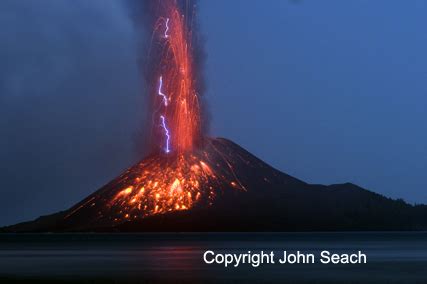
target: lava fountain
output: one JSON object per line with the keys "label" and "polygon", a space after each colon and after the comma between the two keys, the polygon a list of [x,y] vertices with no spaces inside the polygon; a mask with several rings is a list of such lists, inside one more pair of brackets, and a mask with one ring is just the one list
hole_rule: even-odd
{"label": "lava fountain", "polygon": [[[196,87],[195,66],[193,54],[192,25],[193,17],[187,17],[188,11],[184,13],[176,0],[168,0],[164,1],[153,1],[157,4],[155,10],[159,15],[153,27],[152,42],[149,56],[153,58],[149,67],[149,72],[154,75],[149,77],[149,81],[155,79],[156,86],[151,90],[152,104],[152,145],[166,154],[180,155],[186,152],[193,150],[196,144],[201,143],[202,136],[201,129],[201,112],[199,94]],[[188,2],[184,9],[191,11]]]}
{"label": "lava fountain", "polygon": [[186,210],[196,206],[210,206],[221,191],[231,188],[245,191],[245,187],[239,180],[233,168],[233,161],[243,157],[231,157],[233,153],[225,153],[219,142],[205,137],[202,126],[200,93],[197,78],[201,77],[196,71],[195,53],[192,26],[193,28],[195,15],[193,6],[189,7],[190,1],[163,0],[149,2],[151,10],[156,16],[152,28],[151,45],[149,49],[148,74],[146,84],[149,88],[151,108],[151,136],[152,154],[133,167],[129,169],[118,178],[70,209],[65,219],[82,219],[77,216],[94,216],[90,223],[107,225],[120,223],[127,220],[134,220],[178,210]]}

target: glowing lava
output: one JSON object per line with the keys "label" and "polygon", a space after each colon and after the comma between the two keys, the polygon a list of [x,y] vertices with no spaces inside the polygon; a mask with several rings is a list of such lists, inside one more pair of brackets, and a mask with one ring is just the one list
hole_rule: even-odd
{"label": "glowing lava", "polygon": [[115,217],[119,220],[125,218],[127,214],[133,218],[168,212],[175,210],[183,210],[191,208],[196,201],[200,200],[202,194],[210,200],[214,197],[214,191],[205,192],[201,185],[215,181],[216,177],[212,170],[194,155],[189,154],[180,156],[171,163],[165,168],[164,159],[157,157],[153,157],[137,166],[141,172],[124,188],[115,195],[108,206],[119,208],[122,213]]}
{"label": "glowing lava", "polygon": [[216,147],[210,140],[206,149],[189,152],[177,156],[171,160],[161,155],[154,155],[145,159],[141,163],[124,173],[119,184],[123,184],[122,189],[113,195],[108,203],[114,212],[119,212],[116,221],[120,221],[130,216],[134,219],[160,213],[164,213],[176,210],[187,210],[200,201],[202,206],[210,206],[215,198],[224,188],[229,187],[239,190],[247,191],[235,173],[233,164],[235,160],[246,162],[230,153],[224,153],[222,142],[218,142]]}
{"label": "glowing lava", "polygon": [[93,215],[93,219],[87,221],[93,224],[109,226],[128,220],[140,219],[157,214],[161,214],[181,210],[186,210],[197,206],[204,207],[211,206],[218,196],[233,191],[246,191],[245,187],[237,176],[235,171],[236,167],[256,165],[259,161],[253,160],[249,161],[240,153],[234,153],[234,146],[228,142],[220,139],[207,139],[204,149],[199,149],[174,156],[154,154],[148,157],[126,171],[119,177],[72,208],[64,219],[80,220],[80,216]]}

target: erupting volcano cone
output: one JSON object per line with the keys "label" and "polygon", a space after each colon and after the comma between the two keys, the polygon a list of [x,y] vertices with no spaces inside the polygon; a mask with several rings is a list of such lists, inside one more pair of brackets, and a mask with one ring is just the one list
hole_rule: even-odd
{"label": "erupting volcano cone", "polygon": [[138,231],[254,231],[365,229],[384,229],[411,228],[420,224],[426,226],[426,221],[420,221],[414,214],[418,208],[392,201],[351,184],[325,186],[308,184],[274,169],[237,145],[225,139],[205,139],[201,81],[199,54],[200,42],[193,28],[195,23],[192,1],[163,0],[159,1],[137,1],[145,5],[151,16],[149,27],[153,31],[146,68],[146,85],[150,95],[151,111],[150,130],[147,134],[154,154],[149,156],[85,199],[68,210],[30,222],[8,227],[6,231]]}
{"label": "erupting volcano cone", "polygon": [[303,183],[295,179],[273,170],[267,165],[235,144],[225,139],[206,139],[204,148],[178,155],[166,155],[160,154],[149,156],[91,195],[68,210],[58,225],[62,229],[87,229],[99,227],[113,227],[128,221],[145,219],[152,216],[186,210],[209,207],[226,196],[243,194],[252,189],[254,185],[262,190],[262,187],[268,187],[268,183],[281,181],[285,184],[296,183]]}

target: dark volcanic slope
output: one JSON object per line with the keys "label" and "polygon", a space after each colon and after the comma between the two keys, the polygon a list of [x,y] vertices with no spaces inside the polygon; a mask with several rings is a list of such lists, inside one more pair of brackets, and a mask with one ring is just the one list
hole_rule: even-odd
{"label": "dark volcanic slope", "polygon": [[[48,216],[41,217],[34,221],[19,224],[2,229],[9,232],[40,231],[271,231],[354,230],[419,230],[427,228],[427,206],[412,206],[403,202],[389,199],[351,184],[345,184],[326,186],[308,184],[274,169],[231,141],[224,139],[209,139],[204,149],[187,155],[184,164],[168,157],[152,156],[145,159],[102,188],[68,210]],[[178,195],[172,199],[155,199],[150,197],[159,192],[156,186],[146,186],[144,196],[139,196],[135,191],[128,188],[129,192],[122,190],[131,184],[136,188],[148,184],[148,179],[144,177],[139,181],[140,174],[159,168],[166,168],[174,172],[187,166],[186,171],[196,162],[208,165],[207,174],[197,178],[198,187],[190,199]],[[189,206],[187,210],[173,210],[174,206],[180,207]],[[162,177],[166,180],[171,178],[166,172]],[[149,175],[150,179],[160,177]],[[135,178],[140,184],[136,185]]]}

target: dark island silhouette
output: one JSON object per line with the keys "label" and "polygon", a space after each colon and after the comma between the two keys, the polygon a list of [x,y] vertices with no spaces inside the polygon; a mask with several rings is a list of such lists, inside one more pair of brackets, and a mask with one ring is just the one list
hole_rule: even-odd
{"label": "dark island silhouette", "polygon": [[[184,232],[235,232],[239,231],[254,232],[305,231],[373,231],[406,230],[427,230],[427,205],[410,205],[401,200],[393,200],[350,183],[329,185],[309,184],[275,169],[262,161],[238,145],[225,138],[208,139],[203,151],[192,153],[192,157],[208,157],[213,170],[220,173],[218,179],[214,182],[207,180],[200,186],[205,189],[215,190],[215,200],[202,199],[189,209],[173,211],[139,217],[139,209],[127,208],[131,218],[119,218],[123,212],[120,206],[106,206],[109,200],[123,187],[123,183],[136,171],[140,171],[144,160],[155,159],[160,163],[171,163],[169,158],[157,157],[147,158],[79,203],[67,210],[26,222],[2,228],[2,232]],[[235,178],[239,184],[229,183],[229,178]]]}

